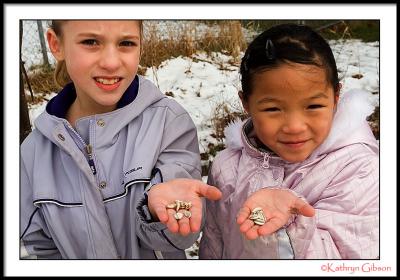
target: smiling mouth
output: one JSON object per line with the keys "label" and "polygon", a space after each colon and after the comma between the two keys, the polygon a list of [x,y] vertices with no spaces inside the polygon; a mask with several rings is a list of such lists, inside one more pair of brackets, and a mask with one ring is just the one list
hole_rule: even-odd
{"label": "smiling mouth", "polygon": [[105,78],[95,78],[96,82],[106,85],[112,85],[117,83],[121,80],[123,79],[121,78],[113,78],[109,79]]}
{"label": "smiling mouth", "polygon": [[305,141],[288,142],[280,142],[284,145],[288,147],[294,148],[298,148],[303,146],[308,140],[303,140]]}
{"label": "smiling mouth", "polygon": [[305,142],[308,140],[304,140],[304,141],[288,142],[281,142],[284,144],[289,144],[287,145],[294,144],[300,144]]}

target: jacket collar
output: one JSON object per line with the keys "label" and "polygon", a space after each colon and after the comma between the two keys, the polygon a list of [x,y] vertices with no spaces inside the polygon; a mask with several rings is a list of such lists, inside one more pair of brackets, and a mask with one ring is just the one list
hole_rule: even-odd
{"label": "jacket collar", "polygon": [[[124,106],[110,112],[83,117],[76,121],[76,129],[82,135],[84,139],[88,139],[90,123],[96,123],[100,121],[106,125],[96,131],[96,148],[106,146],[113,142],[119,133],[124,128],[153,104],[163,99],[167,98],[152,82],[141,76],[137,76],[137,85],[133,82],[124,94],[124,98],[121,99],[118,106]],[[47,109],[35,119],[35,127],[39,132],[52,141],[57,144],[54,134],[54,129],[68,126],[67,120],[54,114],[63,114],[63,107],[69,107],[65,105],[61,106],[46,105],[51,109]],[[66,88],[64,94],[71,93],[71,88]],[[73,102],[72,98],[63,97],[67,99],[65,102]],[[62,102],[62,98],[55,103]],[[59,97],[55,96],[53,99]]]}
{"label": "jacket collar", "polygon": [[[59,118],[65,118],[68,110],[76,98],[76,91],[73,83],[69,83],[53,98],[49,102],[46,107],[46,111],[51,115],[53,115]],[[136,97],[138,93],[139,81],[138,75],[133,81],[127,89],[117,104],[117,109],[125,106],[131,103]]]}
{"label": "jacket collar", "polygon": [[235,121],[225,128],[224,132],[226,141],[226,146],[230,149],[236,150],[240,150],[244,149],[248,155],[254,158],[262,158],[264,163],[266,163],[269,165],[270,162],[275,165],[280,165],[285,161],[282,159],[267,147],[260,142],[254,133],[254,129],[253,124],[251,118],[242,121],[240,119]]}

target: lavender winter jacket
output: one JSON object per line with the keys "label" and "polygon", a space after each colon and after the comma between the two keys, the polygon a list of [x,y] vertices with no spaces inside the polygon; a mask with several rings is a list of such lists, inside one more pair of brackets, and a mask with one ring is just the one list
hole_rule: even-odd
{"label": "lavender winter jacket", "polygon": [[67,87],[48,103],[45,111],[35,121],[35,128],[21,145],[21,218],[20,222],[21,240],[28,254],[41,258],[95,259],[123,259],[186,258],[184,250],[192,245],[200,235],[196,232],[185,237],[170,232],[164,224],[147,219],[144,211],[145,199],[145,188],[155,177],[160,181],[167,181],[174,178],[193,178],[200,179],[200,160],[196,128],[188,113],[177,103],[163,95],[150,81],[137,76],[120,101],[127,104],[112,112],[81,118],[76,123],[75,131],[65,119],[49,113],[49,109],[58,104],[58,110],[67,110],[68,106],[60,98],[68,99],[75,92]]}
{"label": "lavender winter jacket", "polygon": [[[270,152],[264,152],[256,147],[251,137],[252,127],[251,119],[244,123],[235,123],[226,129],[227,149],[219,153],[212,164],[208,183],[217,187],[224,193],[220,201],[207,201],[206,224],[200,244],[199,257],[205,259],[331,259],[370,259],[379,258],[379,168],[378,145],[365,119],[371,113],[373,108],[366,100],[367,93],[354,90],[343,95],[339,102],[331,131],[327,138],[303,163],[289,163]],[[236,222],[238,212],[248,196],[261,188],[269,187],[287,189],[306,199],[316,210],[316,215],[310,218],[299,215],[281,229],[269,236],[250,241],[243,237]]]}

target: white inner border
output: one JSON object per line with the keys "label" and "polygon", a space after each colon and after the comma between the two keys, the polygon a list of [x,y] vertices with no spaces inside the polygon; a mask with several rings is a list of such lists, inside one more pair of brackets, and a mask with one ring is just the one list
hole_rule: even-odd
{"label": "white inner border", "polygon": [[[397,45],[396,30],[396,4],[351,4],[320,5],[298,4],[274,5],[268,4],[246,5],[113,5],[24,5],[4,4],[5,24],[5,52],[3,56],[5,60],[4,74],[5,122],[5,156],[4,173],[5,177],[4,192],[5,234],[4,275],[11,276],[80,276],[150,276],[195,276],[199,275],[210,276],[261,276],[286,275],[290,276],[315,275],[337,276],[342,275],[367,276],[380,275],[396,275],[396,245],[397,241],[396,216],[396,96],[397,92],[396,75],[396,49]],[[19,19],[64,19],[74,19],[129,19],[133,18],[146,19],[369,19],[380,20],[380,93],[381,113],[380,132],[381,136],[380,145],[381,150],[380,187],[380,233],[380,261],[351,261],[311,260],[293,261],[277,260],[269,261],[243,260],[219,261],[191,260],[161,261],[96,261],[92,260],[64,261],[49,261],[19,260],[19,97]],[[389,272],[375,271],[360,271],[368,267],[390,268]],[[325,272],[320,268],[325,265],[341,270],[333,272]],[[359,271],[352,274],[351,267],[358,267]]]}

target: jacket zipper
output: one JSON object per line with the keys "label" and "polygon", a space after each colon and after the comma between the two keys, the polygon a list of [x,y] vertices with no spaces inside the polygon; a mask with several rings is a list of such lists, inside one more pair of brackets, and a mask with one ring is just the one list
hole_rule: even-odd
{"label": "jacket zipper", "polygon": [[93,157],[92,145],[89,143],[90,144],[86,144],[84,140],[82,138],[68,122],[67,121],[67,125],[69,129],[70,129],[79,141],[81,145],[81,147],[78,147],[82,150],[83,148],[86,152],[88,156],[88,160],[89,166],[94,176],[97,172],[94,162]]}
{"label": "jacket zipper", "polygon": [[95,166],[92,154],[92,148],[91,144],[88,144],[86,147],[86,151],[88,155],[89,163],[89,165],[92,171],[93,175],[96,175],[97,172]]}
{"label": "jacket zipper", "polygon": [[264,156],[263,159],[262,167],[266,169],[270,167],[269,163],[270,155],[269,153],[263,153]]}

